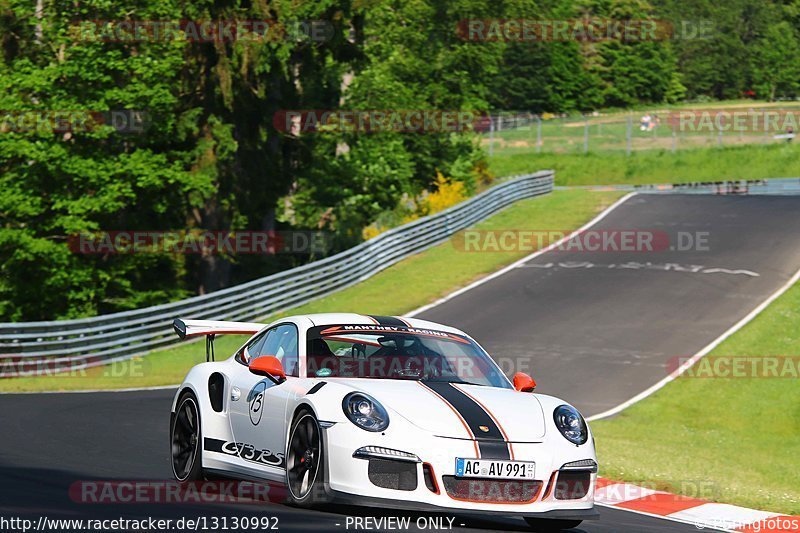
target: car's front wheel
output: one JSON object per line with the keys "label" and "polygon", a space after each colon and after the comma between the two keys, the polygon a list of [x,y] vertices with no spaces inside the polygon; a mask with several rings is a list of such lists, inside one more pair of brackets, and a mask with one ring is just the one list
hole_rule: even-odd
{"label": "car's front wheel", "polygon": [[176,479],[180,482],[198,481],[202,478],[202,463],[200,455],[201,430],[199,409],[196,397],[190,391],[180,397],[171,422],[171,453],[173,473]]}
{"label": "car's front wheel", "polygon": [[325,499],[324,478],[324,450],[322,437],[318,421],[312,412],[303,410],[295,417],[290,434],[286,457],[286,470],[288,491],[291,503],[304,507],[309,507],[323,503]]}
{"label": "car's front wheel", "polygon": [[532,530],[538,532],[555,532],[575,528],[581,524],[582,520],[560,520],[552,519],[530,518],[526,517],[525,520]]}

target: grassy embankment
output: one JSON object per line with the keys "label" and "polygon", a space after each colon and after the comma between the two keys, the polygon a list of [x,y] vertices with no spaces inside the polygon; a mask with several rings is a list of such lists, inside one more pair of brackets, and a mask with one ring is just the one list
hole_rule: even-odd
{"label": "grassy embankment", "polygon": [[791,144],[753,145],[732,147],[689,149],[673,153],[667,150],[651,150],[634,152],[628,157],[622,152],[614,152],[579,154],[537,154],[532,151],[498,153],[489,159],[491,171],[500,176],[526,173],[532,168],[553,168],[556,172],[556,184],[567,186],[587,185],[671,183],[736,179],[755,179],[800,176],[800,142]]}
{"label": "grassy embankment", "polygon": [[[705,357],[744,356],[749,357],[792,356],[794,368],[783,372],[784,377],[742,378],[681,377],[648,398],[610,419],[591,423],[596,439],[602,475],[612,479],[656,483],[661,489],[706,499],[800,516],[800,382],[797,377],[800,345],[800,285],[796,284],[768,307],[764,312]],[[694,376],[709,376],[699,368]]]}

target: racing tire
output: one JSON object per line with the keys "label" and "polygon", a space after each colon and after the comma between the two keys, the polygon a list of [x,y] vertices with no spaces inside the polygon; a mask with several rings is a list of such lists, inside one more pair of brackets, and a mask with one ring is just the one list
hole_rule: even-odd
{"label": "racing tire", "polygon": [[579,526],[582,522],[582,520],[562,520],[552,519],[532,518],[526,517],[525,520],[533,531],[542,532],[555,532],[575,528]]}
{"label": "racing tire", "polygon": [[179,397],[176,410],[171,419],[170,435],[171,453],[171,462],[174,478],[181,483],[193,482],[203,479],[202,462],[200,447],[202,439],[201,424],[199,406],[196,396],[191,392],[186,392]]}
{"label": "racing tire", "polygon": [[325,487],[326,483],[324,445],[321,431],[318,421],[311,411],[303,409],[296,415],[292,424],[287,446],[286,459],[286,482],[288,499],[290,504],[300,507],[309,508],[324,504],[327,500]]}

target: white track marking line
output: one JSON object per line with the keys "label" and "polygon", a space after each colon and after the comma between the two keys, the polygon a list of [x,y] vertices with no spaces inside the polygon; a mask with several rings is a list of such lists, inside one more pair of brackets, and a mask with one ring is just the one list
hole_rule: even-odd
{"label": "white track marking line", "polygon": [[603,219],[615,209],[638,193],[633,192],[622,197],[586,224],[555,242],[509,265],[445,296],[429,304],[427,304],[403,315],[406,317],[413,317],[430,309],[438,306],[462,294],[517,268],[526,262],[552,250],[572,238],[575,233],[583,232]]}
{"label": "white track marking line", "polygon": [[738,322],[694,355],[673,372],[651,387],[613,408],[587,418],[589,422],[613,416],[634,404],[648,397],[681,375],[729,337],[741,329],[758,315],[775,300],[783,294],[800,279],[800,270],[798,270],[787,282]]}
{"label": "white track marking line", "polygon": [[[679,517],[672,517],[669,515],[659,515],[642,511],[617,507],[613,505],[595,502],[595,505],[609,509],[632,513],[639,515],[660,519],[668,521],[682,523],[694,526],[699,530],[696,523],[689,520],[685,520]],[[703,531],[730,531],[732,530],[727,530],[709,527],[705,527]]]}
{"label": "white track marking line", "polygon": [[726,504],[710,502],[706,504],[669,514],[668,517],[684,520],[708,528],[731,530],[742,529],[755,523],[782,515],[778,513],[757,510]]}
{"label": "white track marking line", "polygon": [[[690,498],[694,506],[677,505],[676,508],[685,507],[681,510],[664,513],[655,513],[648,510],[648,496],[665,495],[675,496],[677,502],[681,497],[667,492],[654,490],[623,482],[613,483],[595,489],[595,505],[608,508],[694,525],[698,530],[703,529],[714,531],[737,532],[747,528],[758,522],[786,515],[778,513],[747,508],[723,503],[711,502]],[[642,499],[641,507],[637,507],[636,501]],[[629,502],[628,506],[619,507]]]}
{"label": "white track marking line", "polygon": [[[660,382],[620,405],[597,415],[587,418],[587,422],[611,416],[620,412],[631,405],[649,396],[684,372],[700,359],[758,315],[775,300],[788,290],[800,277],[800,269],[786,283],[746,316],[695,355],[675,372]],[[555,248],[571,237],[567,236],[560,240],[496,272],[478,280],[467,286],[455,291],[440,299],[404,315],[408,317],[412,317],[448,301],[468,291],[508,272],[518,267],[526,262]],[[680,515],[674,516],[662,516],[630,509],[620,508],[612,504],[596,502],[596,505],[604,507],[670,521],[697,526],[697,522],[688,517]],[[604,218],[615,209],[637,193],[633,192],[623,197],[577,231],[581,232],[589,228]],[[725,531],[725,530],[707,526],[704,529],[711,531]]]}

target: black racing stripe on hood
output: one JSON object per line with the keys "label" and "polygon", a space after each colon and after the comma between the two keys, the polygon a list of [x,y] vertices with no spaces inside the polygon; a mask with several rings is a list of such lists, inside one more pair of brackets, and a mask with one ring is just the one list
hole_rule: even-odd
{"label": "black racing stripe on hood", "polygon": [[458,412],[465,421],[476,438],[482,458],[511,460],[510,453],[502,432],[492,418],[477,402],[449,383],[443,382],[424,382],[424,384],[441,396]]}
{"label": "black racing stripe on hood", "polygon": [[478,443],[481,454],[481,458],[487,459],[510,460],[511,458],[508,446],[504,441],[496,441],[478,440]]}
{"label": "black racing stripe on hood", "polygon": [[404,327],[408,325],[401,320],[395,317],[389,316],[372,315],[368,315],[369,317],[378,322],[379,325],[386,326],[395,326]]}

